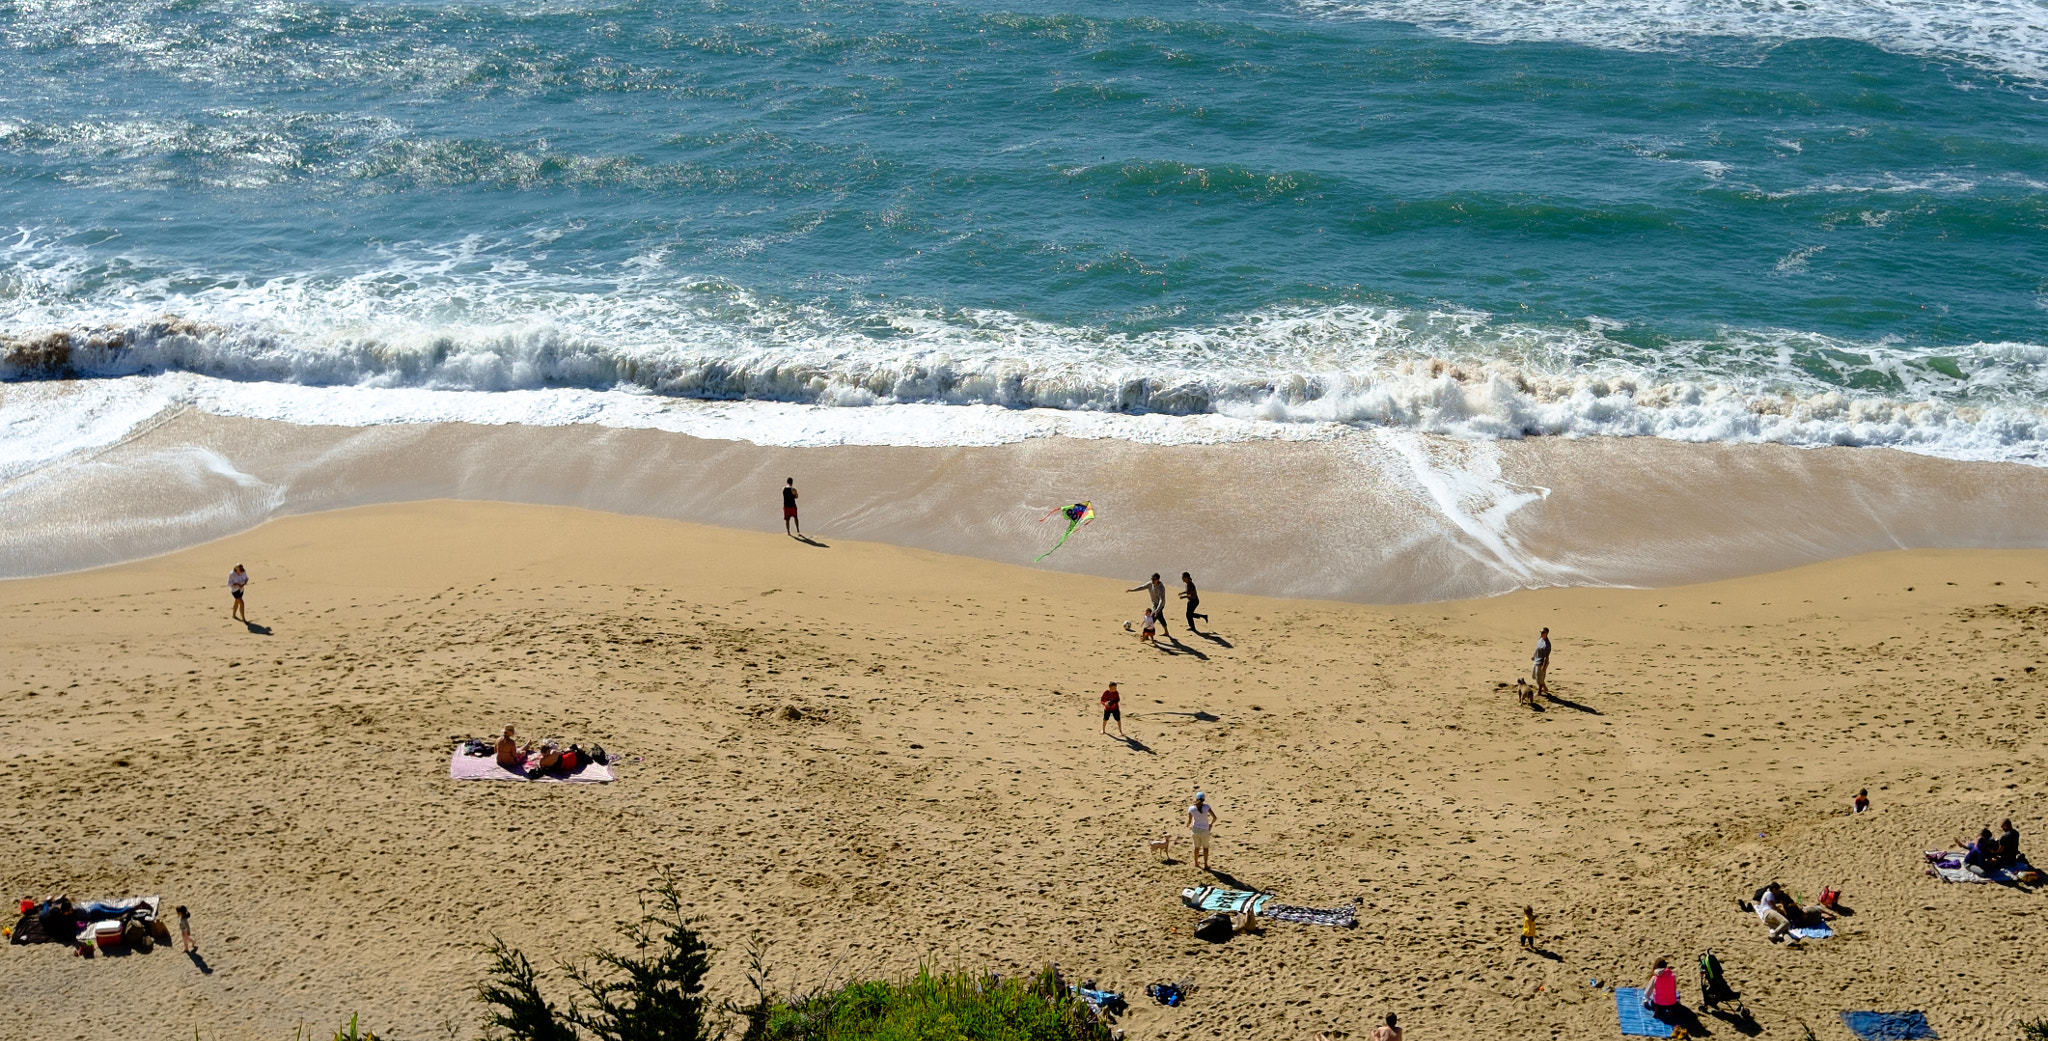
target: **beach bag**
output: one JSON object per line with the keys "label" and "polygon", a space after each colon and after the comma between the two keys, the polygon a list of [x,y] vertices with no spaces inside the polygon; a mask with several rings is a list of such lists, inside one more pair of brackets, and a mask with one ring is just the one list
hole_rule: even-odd
{"label": "beach bag", "polygon": [[605,749],[600,745],[593,745],[588,754],[591,762],[600,765],[606,765],[609,761],[609,757]]}
{"label": "beach bag", "polygon": [[1824,887],[1819,896],[1818,901],[1822,906],[1833,908],[1836,904],[1839,898],[1839,892],[1831,887]]}

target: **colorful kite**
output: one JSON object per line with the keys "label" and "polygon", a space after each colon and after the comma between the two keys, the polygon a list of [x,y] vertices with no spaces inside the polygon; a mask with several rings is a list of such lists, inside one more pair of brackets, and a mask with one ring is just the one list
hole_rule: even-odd
{"label": "colorful kite", "polygon": [[1069,522],[1066,530],[1052,547],[1033,561],[1041,561],[1062,546],[1073,533],[1081,526],[1092,521],[1095,515],[1090,502],[1081,502],[1058,508],[1050,512],[1041,519],[1041,524],[1055,515],[1064,515]]}

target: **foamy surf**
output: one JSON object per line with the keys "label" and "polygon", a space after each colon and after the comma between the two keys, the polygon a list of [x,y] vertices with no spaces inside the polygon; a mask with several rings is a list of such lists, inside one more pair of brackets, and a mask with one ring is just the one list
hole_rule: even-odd
{"label": "foamy surf", "polygon": [[1632,50],[1720,50],[1742,60],[1756,60],[1770,47],[1792,40],[1844,39],[1867,44],[1896,53],[1954,62],[1994,71],[2036,87],[2048,81],[2048,34],[2042,31],[2042,6],[2029,0],[1772,0],[1296,0],[1303,9],[1321,13],[1407,22],[1450,37],[1483,42],[1553,42]]}

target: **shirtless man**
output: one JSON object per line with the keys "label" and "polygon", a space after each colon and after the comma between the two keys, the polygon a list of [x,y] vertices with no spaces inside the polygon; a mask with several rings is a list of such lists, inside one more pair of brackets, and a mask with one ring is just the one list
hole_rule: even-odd
{"label": "shirtless man", "polygon": [[802,538],[797,502],[799,494],[794,487],[793,477],[786,479],[786,485],[782,491],[783,505],[783,517],[785,521],[785,534],[792,534],[790,528],[794,525],[793,537]]}
{"label": "shirtless man", "polygon": [[1149,593],[1153,614],[1157,623],[1159,632],[1171,636],[1164,621],[1166,598],[1166,588],[1159,573],[1153,573],[1149,582],[1127,590],[1127,592],[1144,591]]}
{"label": "shirtless man", "polygon": [[562,757],[557,743],[552,739],[546,739],[540,743],[537,756],[530,760],[525,774],[530,778],[535,778],[558,767]]}
{"label": "shirtless man", "polygon": [[525,756],[518,746],[513,725],[507,725],[495,745],[496,764],[508,769],[519,770],[524,768]]}

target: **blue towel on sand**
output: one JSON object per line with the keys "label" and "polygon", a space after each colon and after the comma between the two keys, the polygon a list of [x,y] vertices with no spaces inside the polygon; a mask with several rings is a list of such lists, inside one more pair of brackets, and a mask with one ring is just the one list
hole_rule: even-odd
{"label": "blue towel on sand", "polygon": [[1918,1011],[1884,1013],[1865,1011],[1845,1011],[1840,1013],[1844,1025],[1859,1038],[1869,1041],[1914,1041],[1918,1039],[1934,1039],[1938,1037],[1931,1027],[1924,1012]]}
{"label": "blue towel on sand", "polygon": [[1673,1036],[1673,1027],[1658,1020],[1643,1008],[1644,992],[1642,988],[1620,987],[1615,990],[1616,1007],[1621,1034],[1628,1035],[1667,1038]]}
{"label": "blue towel on sand", "polygon": [[1833,935],[1832,929],[1827,924],[1823,923],[1810,927],[1799,927],[1789,930],[1792,936],[1807,940],[1816,940],[1828,938]]}

